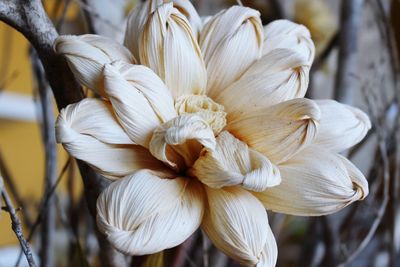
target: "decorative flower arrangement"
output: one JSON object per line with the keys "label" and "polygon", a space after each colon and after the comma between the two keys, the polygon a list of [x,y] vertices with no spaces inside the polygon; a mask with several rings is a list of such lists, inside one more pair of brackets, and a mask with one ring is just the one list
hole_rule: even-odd
{"label": "decorative flower arrangement", "polygon": [[233,6],[220,12],[204,22],[188,0],[163,1],[155,0],[138,4],[129,17],[124,46],[111,39],[95,35],[61,36],[55,42],[55,50],[66,57],[70,67],[81,84],[95,91],[101,98],[87,98],[62,110],[56,125],[57,139],[72,156],[86,162],[99,173],[115,181],[99,196],[97,204],[97,224],[115,248],[124,253],[134,255],[152,254],[180,244],[201,227],[215,245],[230,257],[246,265],[275,266],[277,255],[277,246],[269,225],[266,210],[302,216],[315,216],[333,213],[368,195],[368,184],[361,172],[348,160],[338,153],[352,146],[363,139],[370,127],[369,117],[358,109],[330,100],[315,101],[303,98],[308,85],[308,75],[315,49],[308,30],[303,26],[284,20],[274,21],[263,28],[258,11],[242,6]]}

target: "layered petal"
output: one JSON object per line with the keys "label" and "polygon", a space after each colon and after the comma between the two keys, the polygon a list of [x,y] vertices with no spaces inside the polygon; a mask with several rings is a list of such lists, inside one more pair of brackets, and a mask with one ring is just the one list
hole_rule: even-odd
{"label": "layered petal", "polygon": [[105,65],[104,72],[105,91],[109,97],[117,118],[133,142],[142,146],[147,147],[152,133],[156,127],[176,116],[176,112],[174,108],[172,96],[162,81],[148,68],[144,66],[127,64],[120,62]]}
{"label": "layered petal", "polygon": [[197,158],[203,146],[204,147],[213,150],[216,144],[215,138],[212,129],[200,116],[193,114],[183,114],[159,126],[154,132],[151,140],[149,149],[153,156],[169,165],[169,166],[178,171],[191,166]]}
{"label": "layered petal", "polygon": [[188,94],[199,94],[204,93],[207,80],[205,67],[201,53],[194,33],[188,21],[184,15],[180,13],[178,9],[174,7],[172,3],[159,5],[154,12],[149,15],[140,37],[140,42],[139,46],[141,63],[148,66],[164,80],[167,86],[175,97]]}
{"label": "layered petal", "polygon": [[261,110],[259,114],[254,114],[247,116],[239,117],[235,120],[228,123],[227,130],[239,139],[247,143],[250,147],[267,156],[273,163],[278,164],[287,160],[314,141],[317,133],[320,116],[320,111],[318,107],[312,100],[306,99],[293,99]]}
{"label": "layered petal", "polygon": [[340,152],[360,142],[365,136],[371,127],[371,123],[367,114],[357,108],[347,105],[339,103],[333,100],[315,100],[321,111],[320,130],[313,144],[323,147],[328,150]]}
{"label": "layered petal", "polygon": [[78,103],[70,105],[61,111],[56,123],[56,133],[57,141],[63,145],[70,155],[89,164],[102,174],[108,177],[113,178],[121,177],[131,173],[136,170],[146,168],[155,170],[159,170],[164,168],[163,164],[155,159],[147,150],[139,146],[133,145],[133,143],[127,135],[114,117],[111,111],[111,105],[107,102],[95,99],[85,99]]}
{"label": "layered petal", "polygon": [[100,95],[105,96],[103,85],[103,68],[105,64],[118,60],[130,63],[135,63],[136,61],[129,51],[125,47],[113,40],[102,36],[86,34],[87,35],[75,36],[59,36],[54,43],[54,48],[56,52],[65,56],[67,60],[68,64],[78,81],[82,84],[93,90]]}
{"label": "layered petal", "polygon": [[140,52],[139,47],[139,40],[145,24],[148,18],[156,9],[159,6],[166,2],[172,2],[174,7],[180,11],[188,20],[192,28],[195,37],[197,38],[202,27],[202,22],[197,12],[189,0],[149,0],[144,2],[143,1],[139,1],[136,6],[131,12],[128,17],[127,25],[124,43],[127,48],[132,52],[136,59],[139,59]]}
{"label": "layered petal", "polygon": [[263,37],[262,26],[259,12],[250,8],[239,6],[232,6],[231,8],[222,11],[209,20],[202,30],[199,43],[203,53],[207,69],[208,81],[207,85],[208,95],[212,97],[219,91],[228,86],[240,77],[252,63],[260,57],[262,49]]}
{"label": "layered petal", "polygon": [[266,188],[278,185],[280,182],[280,174],[278,168],[269,161],[265,156],[258,152],[249,148],[245,143],[237,139],[228,132],[224,130],[216,139],[217,142],[214,150],[209,150],[206,148],[202,151],[201,155],[194,165],[190,172],[203,183],[212,188],[220,188],[228,186],[241,185],[243,188],[254,191],[264,191]]}
{"label": "layered petal", "polygon": [[277,20],[270,23],[264,27],[264,38],[263,55],[265,55],[273,51],[273,50],[283,48],[293,50],[303,56],[307,62],[307,65],[311,65],[315,55],[315,46],[311,38],[311,35],[309,31],[305,26],[286,20]]}
{"label": "layered petal", "polygon": [[287,49],[277,49],[265,55],[251,66],[241,77],[240,79],[214,96],[215,100],[224,105],[228,114],[228,119],[234,119],[241,116],[260,112],[261,109],[289,100],[296,98],[302,98],[305,94],[308,86],[310,65],[304,56],[293,50]]}
{"label": "layered petal", "polygon": [[181,177],[173,179],[160,178],[150,171],[143,170],[112,183],[99,197],[97,201],[97,223],[101,232],[105,234],[110,243],[121,252],[132,255],[152,254],[178,245],[187,239],[200,225],[203,215],[203,204],[204,193],[201,185],[194,180]]}
{"label": "layered petal", "polygon": [[202,224],[202,228],[206,233],[215,246],[227,255],[243,264],[254,266],[254,265],[263,266],[274,267],[276,262],[277,254],[276,243],[268,224],[268,218],[265,210],[261,203],[252,195],[245,190],[239,187],[228,187],[221,189],[214,189],[205,187],[208,200],[208,206],[205,210],[204,218]]}
{"label": "layered petal", "polygon": [[342,156],[328,151],[318,147],[311,147],[279,166],[281,172],[282,180],[281,184],[277,186],[260,193],[255,193],[255,195],[264,205],[268,209],[278,212],[295,215],[306,216],[315,216],[324,215],[336,212],[354,202],[365,198],[368,194],[368,183],[363,175],[352,163]]}

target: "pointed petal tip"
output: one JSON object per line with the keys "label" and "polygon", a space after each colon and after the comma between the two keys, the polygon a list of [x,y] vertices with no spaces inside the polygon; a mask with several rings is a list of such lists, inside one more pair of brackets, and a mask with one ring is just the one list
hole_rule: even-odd
{"label": "pointed petal tip", "polygon": [[339,211],[356,201],[363,200],[368,194],[368,183],[364,176],[357,167],[344,157],[340,155],[318,147],[309,147],[309,148],[279,166],[282,174],[282,182],[279,186],[271,188],[263,192],[254,194],[264,205],[268,209],[281,213],[299,216],[318,216],[331,214]]}
{"label": "pointed petal tip", "polygon": [[334,100],[315,100],[321,110],[322,116],[320,122],[320,130],[314,144],[332,151],[339,152],[343,151],[353,146],[363,140],[367,133],[372,127],[371,122],[367,114],[361,110],[355,107],[340,103]]}

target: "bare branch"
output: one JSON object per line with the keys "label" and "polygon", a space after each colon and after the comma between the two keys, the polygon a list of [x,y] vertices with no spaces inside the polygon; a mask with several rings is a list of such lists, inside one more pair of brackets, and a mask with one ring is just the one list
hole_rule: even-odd
{"label": "bare branch", "polygon": [[[55,135],[55,122],[51,92],[46,80],[43,68],[34,50],[31,55],[32,68],[37,82],[37,87],[39,95],[42,120],[41,128],[45,154],[45,188],[44,193],[45,197],[56,182],[57,178],[57,151]],[[44,209],[41,231],[41,236],[40,265],[43,267],[53,266],[54,261],[53,252],[53,241],[55,230],[55,198],[53,195],[48,198],[48,204],[46,209]]]}
{"label": "bare branch", "polygon": [[346,0],[342,0],[340,29],[339,38],[339,57],[335,85],[335,93],[334,98],[341,102],[350,104],[352,102],[353,94],[353,87],[352,74],[356,73],[357,67],[357,33],[361,18],[361,12],[364,1],[362,0],[354,0],[350,1]]}
{"label": "bare branch", "polygon": [[21,209],[25,212],[22,218],[24,224],[29,228],[30,228],[32,224],[32,220],[28,213],[27,215],[25,202],[20,195],[14,183],[14,181],[8,169],[4,159],[3,158],[1,151],[0,152],[0,173],[1,173],[4,180],[5,184],[8,188],[19,209]]}
{"label": "bare branch", "polygon": [[[97,32],[95,25],[94,17],[93,17],[91,12],[89,11],[91,8],[91,2],[87,0],[82,0],[82,3],[88,8],[82,8],[84,16],[87,27],[88,32],[92,34],[96,34]],[[80,6],[82,7],[82,5]]]}
{"label": "bare branch", "polygon": [[[7,192],[4,187],[0,187],[2,197],[4,201],[6,208],[3,210],[5,210],[9,213],[11,221],[12,221],[12,228],[16,235],[20,243],[20,245],[24,253],[30,267],[35,267],[37,266],[34,260],[30,246],[28,242],[24,237],[20,221],[16,213],[10,198]],[[0,180],[2,180],[2,178],[0,175]]]}

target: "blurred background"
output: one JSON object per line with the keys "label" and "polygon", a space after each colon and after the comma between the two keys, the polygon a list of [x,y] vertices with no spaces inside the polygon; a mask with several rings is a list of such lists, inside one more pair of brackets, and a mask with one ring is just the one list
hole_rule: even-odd
{"label": "blurred background", "polygon": [[[367,112],[372,118],[373,128],[361,144],[347,152],[347,156],[358,166],[369,180],[371,193],[364,202],[353,204],[338,214],[316,218],[302,218],[269,213],[270,222],[279,246],[278,266],[339,266],[370,267],[400,266],[400,215],[398,206],[400,153],[399,148],[399,119],[398,54],[400,47],[400,0],[344,0],[340,1],[318,0],[242,0],[243,5],[255,8],[261,12],[264,25],[276,19],[289,19],[308,27],[316,46],[316,55],[310,75],[310,84],[307,97],[317,99],[331,98],[356,106]],[[99,249],[92,221],[82,194],[82,183],[78,169],[59,144],[54,152],[53,163],[49,168],[44,139],[55,140],[53,134],[45,131],[53,126],[43,124],[43,117],[55,119],[58,113],[51,95],[43,96],[38,89],[41,85],[35,60],[36,56],[29,42],[18,32],[0,21],[0,170],[15,206],[24,211],[19,213],[26,236],[31,236],[31,242],[37,259],[41,242],[40,233],[45,220],[40,215],[46,202],[45,192],[54,191],[54,212],[50,215],[53,220],[54,240],[52,266],[104,266],[98,257]],[[60,33],[65,34],[96,33],[122,41],[126,16],[138,1],[130,0],[43,0],[46,11]],[[159,266],[161,257],[172,266],[240,266],[217,251],[199,231],[180,248],[158,255],[133,259],[131,266]],[[15,266],[16,260],[21,258],[20,266],[27,266],[25,258],[20,256],[19,243],[10,227],[11,222],[6,212],[0,213],[0,267]],[[221,9],[237,3],[232,0],[192,0],[201,16],[213,15]],[[57,186],[50,186],[44,182],[49,170],[56,176]],[[43,100],[48,101],[48,109],[42,107]],[[340,70],[346,70],[346,78]],[[173,254],[174,260],[166,260]]]}

